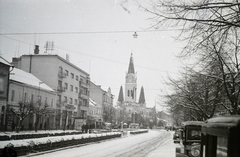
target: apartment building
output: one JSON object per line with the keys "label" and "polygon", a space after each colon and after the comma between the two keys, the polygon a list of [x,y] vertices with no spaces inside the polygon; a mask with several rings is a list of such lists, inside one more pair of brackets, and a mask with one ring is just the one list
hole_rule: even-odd
{"label": "apartment building", "polygon": [[57,97],[55,117],[55,121],[57,129],[64,128],[68,125],[69,126],[74,126],[78,128],[79,123],[74,123],[76,118],[82,123],[86,123],[88,109],[89,103],[89,83],[90,79],[89,74],[84,71],[67,60],[57,55],[47,54],[39,54],[35,53],[34,55],[24,55],[18,58],[13,58],[12,62],[14,66],[25,71],[30,73],[34,75],[41,80],[46,84],[57,92]]}
{"label": "apartment building", "polygon": [[102,107],[102,105],[97,103],[90,98],[89,103],[89,110],[88,119],[87,123],[92,127],[90,128],[101,128],[103,116]]}
{"label": "apartment building", "polygon": [[98,118],[100,119],[96,119],[97,123],[100,125],[104,122],[112,122],[113,110],[114,112],[113,106],[113,102],[114,96],[111,92],[111,90],[112,89],[108,88],[108,91],[103,90],[100,85],[96,85],[96,84],[90,81],[90,89],[89,87],[90,93],[90,98],[98,104],[100,104],[101,108],[101,113],[102,113],[101,117]]}

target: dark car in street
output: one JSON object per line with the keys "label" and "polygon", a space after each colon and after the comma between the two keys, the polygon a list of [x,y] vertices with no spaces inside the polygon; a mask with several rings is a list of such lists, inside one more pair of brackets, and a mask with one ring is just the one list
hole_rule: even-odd
{"label": "dark car in street", "polygon": [[[201,126],[206,122],[200,121],[186,121],[181,123],[181,133],[179,146],[176,147],[176,157],[188,156],[193,157],[200,157],[201,137]],[[207,156],[205,157],[209,157],[211,156]]]}
{"label": "dark car in street", "polygon": [[181,138],[181,130],[179,129],[175,131],[173,135],[173,139],[174,143],[180,143],[180,138],[181,140],[180,136]]}

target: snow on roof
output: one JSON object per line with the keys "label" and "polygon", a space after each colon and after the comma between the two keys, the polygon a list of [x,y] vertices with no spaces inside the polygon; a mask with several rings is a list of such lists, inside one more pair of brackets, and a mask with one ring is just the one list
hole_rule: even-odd
{"label": "snow on roof", "polygon": [[207,120],[207,123],[240,123],[240,116],[238,115],[234,115],[236,116],[230,116],[216,117],[212,118]]}
{"label": "snow on roof", "polygon": [[184,121],[186,122],[182,122],[182,126],[191,125],[196,126],[200,126],[204,124],[206,122],[200,121]]}
{"label": "snow on roof", "polygon": [[97,104],[93,99],[89,98],[89,105],[93,106],[97,106]]}
{"label": "snow on roof", "polygon": [[2,57],[0,55],[0,62],[6,65],[9,65],[10,67],[10,63]]}
{"label": "snow on roof", "polygon": [[210,127],[217,127],[226,128],[238,126],[240,125],[240,116],[238,115],[233,115],[235,116],[231,116],[215,117],[207,120],[207,123],[203,126]]}
{"label": "snow on roof", "polygon": [[33,87],[38,88],[50,91],[54,91],[53,89],[44,83],[39,79],[30,73],[29,73],[17,68],[15,68],[11,71],[10,76],[10,80],[16,81],[22,83],[32,86],[35,86]]}

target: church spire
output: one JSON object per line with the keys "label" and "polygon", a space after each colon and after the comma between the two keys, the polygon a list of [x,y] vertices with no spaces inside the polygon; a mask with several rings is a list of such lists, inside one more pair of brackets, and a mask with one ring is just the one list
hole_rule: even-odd
{"label": "church spire", "polygon": [[123,89],[121,85],[118,98],[118,102],[122,103],[124,100],[123,93]]}
{"label": "church spire", "polygon": [[132,53],[131,55],[128,69],[128,74],[133,73],[134,75],[135,72],[134,67]]}
{"label": "church spire", "polygon": [[145,98],[143,86],[142,85],[140,93],[139,102],[137,103],[144,104],[145,102]]}

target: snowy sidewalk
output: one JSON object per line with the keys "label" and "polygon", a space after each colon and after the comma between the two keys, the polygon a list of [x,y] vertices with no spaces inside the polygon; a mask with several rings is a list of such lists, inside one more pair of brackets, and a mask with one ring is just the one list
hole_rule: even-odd
{"label": "snowy sidewalk", "polygon": [[173,140],[172,136],[173,138],[173,132],[169,132],[169,135],[165,141],[164,139],[164,142],[159,144],[159,146],[153,151],[149,153],[146,157],[175,157],[175,152],[176,144],[174,144]]}

